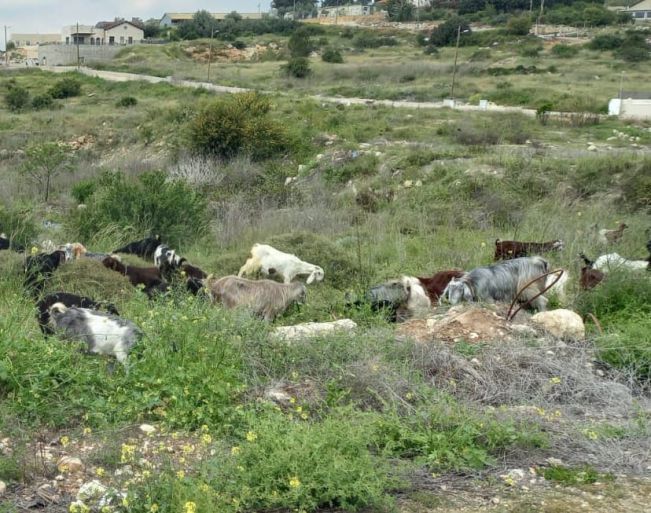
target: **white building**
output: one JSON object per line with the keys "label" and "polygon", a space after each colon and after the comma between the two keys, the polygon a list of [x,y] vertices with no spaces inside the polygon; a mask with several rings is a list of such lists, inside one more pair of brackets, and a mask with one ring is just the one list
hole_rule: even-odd
{"label": "white building", "polygon": [[[173,27],[177,26],[183,22],[192,20],[195,13],[186,12],[184,13],[175,12],[164,13],[159,22],[160,28]],[[238,13],[243,19],[262,19],[263,15],[261,12],[253,13]],[[231,13],[225,12],[219,13],[210,13],[215,20],[223,20]]]}
{"label": "white building", "polygon": [[117,20],[112,22],[99,22],[95,26],[78,24],[63,27],[61,34],[61,42],[65,44],[114,45],[128,45],[140,43],[144,38],[144,31],[141,25],[132,21],[121,20]]}
{"label": "white building", "polygon": [[651,21],[651,0],[642,0],[627,7],[618,7],[617,10],[620,11],[629,12],[635,21]]}

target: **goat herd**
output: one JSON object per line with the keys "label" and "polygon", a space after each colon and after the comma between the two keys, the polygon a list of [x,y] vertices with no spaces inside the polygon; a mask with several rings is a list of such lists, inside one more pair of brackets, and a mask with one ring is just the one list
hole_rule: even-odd
{"label": "goat herd", "polygon": [[[268,245],[254,244],[249,257],[236,275],[216,278],[191,264],[155,236],[130,243],[110,253],[90,253],[81,243],[69,243],[61,246],[47,245],[46,252],[28,255],[24,264],[24,282],[26,290],[36,301],[38,323],[45,337],[57,332],[63,339],[84,341],[90,353],[113,355],[119,362],[125,363],[130,350],[142,336],[140,329],[131,321],[121,318],[116,307],[112,304],[65,292],[59,292],[43,295],[45,283],[63,262],[86,258],[98,260],[106,268],[124,275],[132,285],[141,288],[151,298],[168,290],[169,283],[183,281],[188,291],[194,294],[205,291],[212,302],[227,308],[245,307],[255,315],[269,322],[284,312],[291,304],[306,302],[306,286],[294,278],[307,275],[306,284],[324,280],[325,274],[321,267],[303,261],[294,255],[282,252]],[[498,239],[495,244],[495,263],[466,272],[461,270],[443,270],[428,278],[406,276],[380,284],[368,290],[362,300],[354,301],[348,296],[347,307],[368,304],[373,311],[385,309],[393,322],[423,313],[442,300],[454,305],[462,301],[485,302],[521,301],[543,311],[548,301],[544,294],[548,291],[557,294],[560,301],[564,303],[568,272],[552,271],[547,260],[538,255],[545,252],[562,250],[565,244],[560,240],[540,243],[534,242],[502,241]],[[580,284],[583,289],[593,288],[604,279],[609,270],[616,267],[635,270],[651,268],[651,239],[647,244],[648,260],[628,260],[615,253],[603,255],[593,261],[580,253],[585,264],[581,270]],[[140,267],[125,264],[118,254],[132,254],[154,262],[154,267]],[[602,230],[598,236],[608,243],[618,242],[626,225],[622,224],[617,230]],[[24,248],[14,244],[2,234],[0,238],[0,248],[24,252]],[[267,279],[253,280],[242,277],[258,273],[267,278],[277,278],[283,282]]]}

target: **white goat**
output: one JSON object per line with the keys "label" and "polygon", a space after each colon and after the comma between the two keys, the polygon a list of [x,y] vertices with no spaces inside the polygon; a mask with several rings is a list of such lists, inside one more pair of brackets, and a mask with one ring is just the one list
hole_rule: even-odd
{"label": "white goat", "polygon": [[432,306],[431,301],[425,289],[417,277],[404,276],[400,279],[407,294],[406,308],[411,316],[417,316],[429,310]]}
{"label": "white goat", "polygon": [[242,277],[246,274],[252,274],[259,271],[266,276],[280,276],[286,284],[290,283],[296,276],[303,275],[309,275],[305,283],[310,284],[315,281],[322,281],[324,278],[324,270],[320,267],[303,261],[294,255],[282,252],[268,245],[260,244],[255,243],[250,251],[251,255],[240,269],[238,273],[238,277]]}
{"label": "white goat", "polygon": [[648,268],[649,264],[648,260],[629,260],[621,256],[617,253],[611,253],[609,254],[601,255],[594,262],[593,268],[606,273],[611,270],[617,269],[644,270]]}

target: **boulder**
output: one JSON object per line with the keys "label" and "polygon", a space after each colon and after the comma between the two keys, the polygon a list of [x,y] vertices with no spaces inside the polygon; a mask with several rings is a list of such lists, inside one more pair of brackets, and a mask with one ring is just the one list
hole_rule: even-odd
{"label": "boulder", "polygon": [[556,309],[535,314],[531,319],[532,323],[552,335],[559,338],[581,339],[585,339],[585,327],[582,318],[576,313],[570,310],[564,309]]}
{"label": "boulder", "polygon": [[85,468],[82,462],[79,458],[67,456],[63,456],[57,463],[57,467],[59,472],[66,473],[74,473],[82,471]]}
{"label": "boulder", "polygon": [[342,319],[337,321],[327,322],[311,322],[290,326],[285,326],[277,327],[274,331],[275,335],[287,341],[324,335],[336,331],[343,331],[348,332],[356,329],[357,325],[355,322],[349,319]]}

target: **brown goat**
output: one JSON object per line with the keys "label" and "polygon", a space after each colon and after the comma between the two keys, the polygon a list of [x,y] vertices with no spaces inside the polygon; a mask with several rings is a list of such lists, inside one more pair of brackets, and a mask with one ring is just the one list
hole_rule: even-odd
{"label": "brown goat", "polygon": [[125,275],[133,286],[143,285],[145,293],[151,298],[153,292],[158,291],[162,292],[168,289],[166,282],[162,280],[159,269],[155,267],[139,267],[126,265],[112,256],[108,256],[102,260],[102,264],[107,268]]}
{"label": "brown goat", "polygon": [[494,257],[494,261],[505,260],[536,255],[551,251],[559,251],[564,248],[564,244],[562,240],[557,240],[546,242],[534,242],[504,241],[497,239],[495,243],[496,248]]}
{"label": "brown goat", "polygon": [[590,260],[582,251],[579,255],[585,264],[581,269],[580,285],[582,289],[587,290],[594,288],[604,279],[605,275],[601,270],[593,269],[594,261]]}
{"label": "brown goat", "polygon": [[433,304],[437,302],[452,278],[458,278],[465,274],[464,271],[458,270],[447,270],[445,271],[441,271],[428,278],[422,277],[418,277],[418,279],[425,290],[429,298]]}
{"label": "brown goat", "polygon": [[617,229],[603,229],[599,230],[599,239],[601,243],[606,244],[613,244],[617,243],[622,239],[624,230],[629,227],[625,223],[621,223]]}
{"label": "brown goat", "polygon": [[277,316],[282,314],[293,302],[301,303],[305,302],[306,290],[305,285],[299,282],[292,282],[288,284],[280,283],[270,280],[250,280],[234,276],[228,276],[218,279],[209,276],[204,283],[210,297],[213,303],[220,302],[225,308],[230,309],[241,306],[249,309],[256,315],[262,317],[265,321],[270,322]]}

